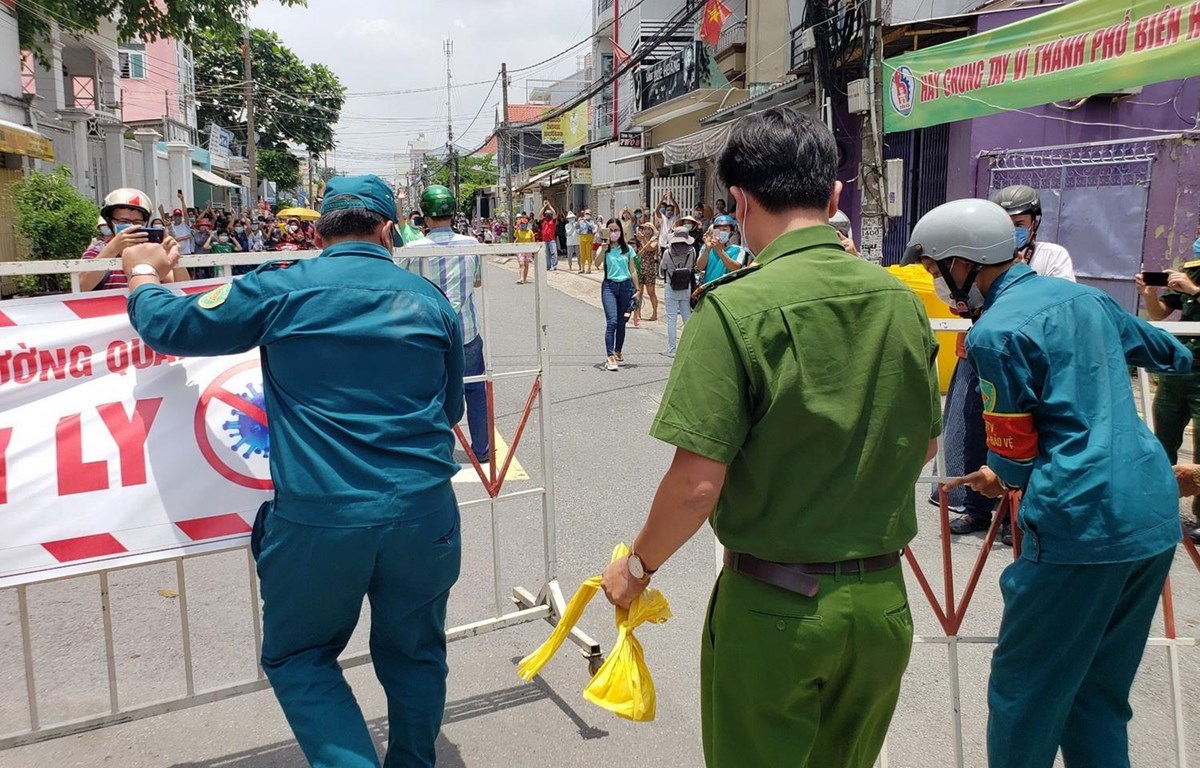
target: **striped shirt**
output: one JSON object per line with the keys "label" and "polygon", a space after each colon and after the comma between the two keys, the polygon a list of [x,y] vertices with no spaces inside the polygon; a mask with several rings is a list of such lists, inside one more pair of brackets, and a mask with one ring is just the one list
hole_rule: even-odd
{"label": "striped shirt", "polygon": [[[92,290],[103,290],[123,288],[128,288],[128,278],[122,270],[110,270],[106,275]],[[99,258],[100,254],[107,242],[99,238],[94,238],[80,257],[84,260],[91,260]]]}
{"label": "striped shirt", "polygon": [[[480,256],[448,256],[428,258],[399,258],[396,263],[403,268],[427,278],[437,285],[446,295],[461,320],[463,344],[467,344],[478,337],[479,330],[474,303],[474,284],[480,279],[481,261]],[[458,234],[448,227],[430,230],[427,236],[407,244],[401,253],[407,248],[431,246],[476,246],[480,243],[473,237]]]}

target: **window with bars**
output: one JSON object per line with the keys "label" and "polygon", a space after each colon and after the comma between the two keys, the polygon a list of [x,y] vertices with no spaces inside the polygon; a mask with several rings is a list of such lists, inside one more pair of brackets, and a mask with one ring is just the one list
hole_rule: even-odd
{"label": "window with bars", "polygon": [[146,47],[144,43],[130,43],[121,43],[118,52],[121,79],[147,79]]}

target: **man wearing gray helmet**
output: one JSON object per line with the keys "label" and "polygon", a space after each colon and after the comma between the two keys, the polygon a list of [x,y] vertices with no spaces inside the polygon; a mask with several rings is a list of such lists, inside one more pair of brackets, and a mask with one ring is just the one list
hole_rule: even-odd
{"label": "man wearing gray helmet", "polygon": [[1129,691],[1142,656],[1155,608],[1181,534],[1176,505],[1179,489],[1165,452],[1136,412],[1127,365],[1174,373],[1191,369],[1193,355],[1173,337],[1121,309],[1111,298],[1094,288],[1042,278],[1020,260],[1011,220],[1004,208],[984,200],[960,200],[934,208],[916,224],[904,260],[923,265],[953,308],[961,315],[980,313],[966,339],[967,360],[980,378],[988,454],[984,467],[946,486],[967,486],[992,499],[1011,489],[1024,489],[1018,524],[1024,534],[1022,554],[1000,577],[1004,608],[989,681],[988,760],[989,768],[1051,768],[1060,746],[1067,768],[1128,768]]}

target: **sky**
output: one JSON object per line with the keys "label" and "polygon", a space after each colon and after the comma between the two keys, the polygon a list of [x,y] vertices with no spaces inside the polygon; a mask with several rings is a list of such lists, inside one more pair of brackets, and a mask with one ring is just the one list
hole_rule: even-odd
{"label": "sky", "polygon": [[[576,71],[577,58],[590,49],[585,44],[554,62],[526,72],[511,73],[558,54],[591,34],[593,0],[429,0],[308,0],[308,8],[283,7],[273,0],[265,0],[251,12],[252,25],[276,31],[287,46],[306,62],[325,64],[340,78],[348,93],[336,135],[338,149],[329,154],[329,164],[344,173],[377,173],[390,180],[394,174],[394,153],[403,152],[423,132],[431,147],[446,144],[446,63],[442,41],[453,40],[451,105],[456,143],[473,149],[481,144],[492,130],[501,96],[498,75],[502,61],[510,68],[510,103],[525,103],[528,80],[564,79]],[[421,93],[370,95],[375,92],[432,89]]]}

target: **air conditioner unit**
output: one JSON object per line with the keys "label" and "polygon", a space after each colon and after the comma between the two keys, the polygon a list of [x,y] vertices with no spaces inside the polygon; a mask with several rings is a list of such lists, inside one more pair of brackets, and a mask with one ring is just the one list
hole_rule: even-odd
{"label": "air conditioner unit", "polygon": [[848,82],[847,86],[848,110],[853,114],[863,114],[870,111],[871,93],[866,79],[859,79]]}

